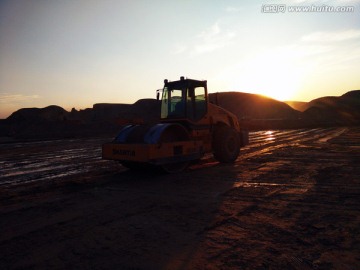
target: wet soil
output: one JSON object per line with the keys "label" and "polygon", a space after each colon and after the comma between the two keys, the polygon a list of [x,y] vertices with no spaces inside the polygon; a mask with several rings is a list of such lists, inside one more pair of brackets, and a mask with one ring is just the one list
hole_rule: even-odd
{"label": "wet soil", "polygon": [[251,143],[243,149],[235,164],[219,164],[209,155],[183,173],[170,175],[154,173],[129,171],[114,162],[101,160],[101,143],[110,140],[107,138],[0,144],[0,269],[360,269],[360,128],[339,128],[265,131],[251,133]]}

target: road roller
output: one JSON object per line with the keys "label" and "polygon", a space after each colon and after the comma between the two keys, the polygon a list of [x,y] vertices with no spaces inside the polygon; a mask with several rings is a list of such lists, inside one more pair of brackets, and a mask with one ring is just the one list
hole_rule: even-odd
{"label": "road roller", "polygon": [[159,122],[153,125],[139,124],[125,125],[112,141],[102,145],[102,159],[118,161],[127,168],[138,170],[151,167],[158,168],[168,173],[176,173],[185,170],[189,165],[197,162],[206,154],[213,154],[214,158],[222,163],[233,163],[239,156],[240,148],[249,143],[248,131],[240,126],[238,119],[234,114],[217,105],[217,102],[211,103],[208,97],[207,80],[197,80],[180,77],[180,80],[172,81],[165,79],[163,88],[157,91],[157,100],[161,99],[161,112]]}

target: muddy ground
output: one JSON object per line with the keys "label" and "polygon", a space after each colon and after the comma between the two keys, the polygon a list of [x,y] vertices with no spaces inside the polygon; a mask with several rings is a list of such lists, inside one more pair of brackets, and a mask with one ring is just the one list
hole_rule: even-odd
{"label": "muddy ground", "polygon": [[100,145],[108,138],[2,144],[0,150],[0,269],[360,269],[360,127],[300,130],[268,131],[251,133],[251,144],[241,150],[241,155],[234,165],[220,164],[208,156],[182,174],[170,175],[128,171],[114,162],[100,160]]}

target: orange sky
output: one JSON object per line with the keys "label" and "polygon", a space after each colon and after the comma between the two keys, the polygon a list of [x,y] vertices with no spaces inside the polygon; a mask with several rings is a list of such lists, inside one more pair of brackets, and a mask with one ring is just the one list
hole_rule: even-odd
{"label": "orange sky", "polygon": [[[43,107],[54,104],[66,109],[91,107],[95,103],[109,102],[120,103],[132,103],[141,98],[155,97],[155,90],[162,87],[163,79],[177,80],[180,76],[208,80],[209,92],[228,91],[238,91],[263,94],[277,99],[305,101],[328,95],[338,96],[350,90],[360,89],[360,3],[354,0],[287,0],[285,10],[271,13],[270,1],[261,0],[231,1],[134,1],[108,0],[101,1],[85,0],[70,1],[2,0],[0,4],[0,118],[5,118],[14,111],[23,107]],[[334,12],[317,11],[309,12],[289,12],[292,6],[304,8],[327,6],[331,8],[352,7],[352,11]]]}

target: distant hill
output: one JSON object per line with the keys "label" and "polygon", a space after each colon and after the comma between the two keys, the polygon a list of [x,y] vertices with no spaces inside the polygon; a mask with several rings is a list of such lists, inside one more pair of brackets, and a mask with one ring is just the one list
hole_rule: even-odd
{"label": "distant hill", "polygon": [[152,99],[143,99],[131,104],[96,104],[91,108],[78,111],[74,109],[69,112],[58,106],[53,105],[43,108],[23,108],[11,114],[7,119],[0,121],[0,137],[11,137],[19,139],[61,138],[67,137],[72,138],[72,137],[97,136],[108,134],[115,135],[121,126],[130,123],[154,123],[159,119],[160,113],[160,105],[159,101]]}
{"label": "distant hill", "polygon": [[299,111],[302,112],[309,108],[309,102],[292,101],[285,101],[283,102],[287,104],[294,109]]}
{"label": "distant hill", "polygon": [[302,118],[309,123],[313,123],[313,125],[349,125],[360,124],[360,90],[353,90],[346,93],[341,96],[328,96],[315,99],[309,102],[286,101],[286,103],[293,107],[293,108],[303,112]]}
{"label": "distant hill", "polygon": [[261,95],[237,92],[221,92],[208,95],[210,102],[217,104],[235,114],[238,118],[242,126],[250,130],[269,129],[297,128],[298,119],[300,118],[301,114],[300,112],[295,110],[287,104]]}
{"label": "distant hill", "polygon": [[24,108],[17,111],[11,114],[8,118],[9,121],[14,122],[31,122],[54,121],[60,121],[64,119],[68,113],[67,111],[60,107],[55,105],[52,105],[41,109],[39,108]]}
{"label": "distant hill", "polygon": [[[82,137],[106,135],[114,136],[122,125],[133,123],[145,123],[152,124],[158,121],[160,114],[160,102],[154,99],[142,99],[132,104],[94,104],[92,109],[78,110],[73,109],[69,112],[58,106],[53,105],[43,108],[26,108],[18,110],[5,119],[0,121],[0,137],[23,139],[64,138]],[[327,126],[352,125],[360,125],[360,90],[353,90],[339,97],[322,97],[306,103],[302,102],[282,102],[259,95],[237,92],[224,92],[208,94],[210,102],[217,104],[235,114],[242,125],[250,130],[269,129],[300,128]]]}
{"label": "distant hill", "polygon": [[360,117],[360,90],[353,90],[339,97],[330,96],[318,98],[313,100],[308,103],[308,109],[304,111],[303,116],[305,118],[314,120],[325,123],[342,125],[355,124],[359,123]]}
{"label": "distant hill", "polygon": [[335,107],[339,105],[342,106],[342,103],[347,103],[351,108],[356,110],[358,105],[359,105],[360,95],[360,90],[353,90],[346,93],[339,97],[335,96],[331,96],[318,98],[313,100],[309,102],[289,101],[285,101],[286,105],[287,104],[296,110],[303,112],[312,107],[324,108],[330,106]]}
{"label": "distant hill", "polygon": [[223,92],[219,93],[209,94],[209,98],[210,102],[214,103],[232,112],[237,115],[239,119],[286,119],[297,119],[299,116],[299,112],[295,110],[287,104],[261,95],[237,92]]}

